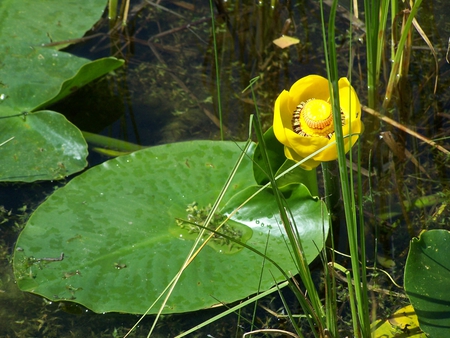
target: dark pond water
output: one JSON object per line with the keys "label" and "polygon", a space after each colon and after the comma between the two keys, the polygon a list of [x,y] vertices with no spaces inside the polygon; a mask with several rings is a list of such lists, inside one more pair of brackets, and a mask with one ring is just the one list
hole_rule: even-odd
{"label": "dark pond water", "polygon": [[[113,55],[127,60],[126,67],[80,90],[71,97],[51,108],[64,114],[82,130],[100,134],[146,146],[196,139],[220,139],[218,94],[211,34],[210,10],[206,3],[187,3],[167,1],[161,3],[165,10],[150,4],[133,2],[127,33],[109,34],[106,21],[97,29],[105,35],[68,48],[69,52],[93,59]],[[255,76],[260,76],[255,89],[264,127],[269,127],[272,121],[272,107],[278,93],[299,78],[312,73],[326,75],[320,26],[320,12],[316,1],[280,2],[272,9],[269,2],[258,5],[250,1],[237,2],[227,1],[214,8],[217,18],[217,39],[220,73],[220,97],[225,139],[243,140],[247,138],[249,119],[254,107],[250,94],[242,91]],[[381,123],[374,117],[364,113],[366,130],[363,139],[363,167],[375,170],[376,176],[364,178],[364,211],[367,221],[368,254],[373,265],[375,248],[381,258],[391,259],[397,264],[388,271],[400,285],[410,238],[426,228],[449,228],[450,214],[448,205],[450,165],[448,156],[387,123]],[[49,302],[39,297],[19,291],[14,282],[10,261],[15,241],[29,214],[54,190],[67,181],[26,184],[2,184],[0,202],[3,207],[0,216],[0,337],[121,337],[139,320],[137,316],[114,314],[95,314],[76,305]],[[408,127],[450,149],[450,66],[445,59],[448,40],[450,9],[443,1],[428,1],[419,13],[419,22],[437,51],[439,78],[437,92],[433,93],[435,66],[432,55],[421,37],[414,33],[409,75],[397,90],[392,107],[386,114]],[[341,77],[351,68],[352,82],[363,104],[367,104],[365,60],[364,31],[356,28],[351,37],[347,34],[348,21],[341,13],[337,20],[337,42]],[[154,337],[171,337],[220,312],[216,310],[183,315],[164,316],[158,324]],[[199,331],[197,337],[237,337],[251,327],[247,324],[239,323],[236,315],[232,315]],[[373,292],[371,296],[380,317],[406,303],[403,297],[384,297],[382,293]],[[300,44],[284,49],[277,48],[271,41],[280,36],[287,19],[292,21],[286,33],[300,39]],[[260,308],[257,313],[257,327],[285,328],[285,323]],[[424,208],[405,210],[399,202],[439,194],[437,200]],[[403,292],[383,277],[375,274],[370,279],[387,291]],[[145,337],[152,323],[153,317],[148,316],[130,337]],[[109,158],[90,149],[89,164],[93,167]],[[264,300],[263,305],[274,311],[280,311],[282,304],[276,297]],[[351,66],[347,60],[351,40],[355,57]],[[387,74],[383,74],[379,90],[381,103]],[[251,318],[253,308],[243,310],[244,317]],[[343,293],[342,308],[344,322],[346,305]],[[338,246],[345,252],[346,247],[344,239]]]}

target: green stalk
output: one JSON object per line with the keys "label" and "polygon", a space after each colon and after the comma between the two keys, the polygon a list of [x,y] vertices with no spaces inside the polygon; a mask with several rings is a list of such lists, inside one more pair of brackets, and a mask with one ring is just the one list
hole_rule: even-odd
{"label": "green stalk", "polygon": [[336,283],[333,269],[335,260],[334,255],[334,241],[333,220],[339,205],[339,199],[340,195],[338,182],[336,177],[330,173],[334,163],[326,162],[321,163],[322,168],[325,192],[325,200],[328,210],[331,215],[329,222],[331,235],[330,236],[331,248],[330,257],[331,263],[327,263],[327,256],[325,251],[322,258],[322,263],[325,268],[324,272],[325,278],[325,297],[326,319],[327,328],[332,337],[338,337],[337,316],[337,304]]}
{"label": "green stalk", "polygon": [[383,108],[387,108],[390,101],[391,95],[394,87],[398,82],[397,76],[406,41],[408,36],[409,30],[411,29],[412,21],[416,15],[422,1],[423,0],[417,0],[414,4],[410,12],[403,31],[398,44],[390,74],[388,84],[386,90],[385,98],[383,102]]}
{"label": "green stalk", "polygon": [[108,9],[108,19],[115,22],[115,21],[117,18],[117,4],[118,0],[109,0]]}
{"label": "green stalk", "polygon": [[[398,1],[393,1],[395,0],[391,1],[391,27],[393,28],[395,24],[395,22],[396,16],[399,11],[399,6]],[[395,31],[394,29],[391,29],[391,52],[390,59],[393,60],[395,56],[395,54],[396,40],[394,35]]]}
{"label": "green stalk", "polygon": [[[352,282],[351,274],[349,270],[345,269],[344,267],[339,264],[335,263],[335,268],[345,274],[347,282],[349,295],[350,308],[351,310],[352,318],[357,318],[358,316],[357,312],[357,308],[355,300],[355,294]],[[358,323],[359,325],[358,321],[354,320],[352,322],[354,332],[358,332],[359,328]]]}
{"label": "green stalk", "polygon": [[[326,319],[327,327],[332,329],[331,335],[336,338],[337,330],[337,314],[335,301],[336,293],[332,289],[333,287],[335,291],[335,280],[333,274],[326,264],[326,257],[324,257],[324,264],[328,271],[325,271],[327,289],[325,301],[326,311]],[[339,192],[337,189],[336,183],[330,173],[330,164],[324,162],[322,165],[326,197],[326,203],[329,211],[332,213],[337,201],[339,197]],[[322,27],[322,33],[324,45],[324,53],[327,70],[329,80],[330,79],[328,51],[325,26],[325,22],[323,6],[323,1],[320,0],[320,7]],[[333,254],[331,269],[334,269],[334,259]],[[333,228],[331,228],[331,237],[333,237]],[[333,224],[332,219],[329,224]],[[332,243],[332,248],[335,246]]]}
{"label": "green stalk", "polygon": [[354,281],[358,318],[353,318],[354,321],[358,321],[360,330],[354,333],[357,337],[370,337],[370,329],[367,294],[367,282],[365,278],[365,271],[360,272],[359,254],[358,245],[359,240],[358,235],[358,227],[356,219],[356,208],[353,193],[353,180],[349,180],[349,176],[346,164],[344,140],[341,123],[338,81],[337,55],[335,43],[335,19],[338,2],[334,0],[331,8],[330,17],[328,24],[328,37],[325,31],[325,21],[323,17],[323,9],[321,0],[322,23],[325,54],[329,83],[330,95],[333,112],[333,118],[338,154],[338,161],[345,215],[350,252],[352,269]]}
{"label": "green stalk", "polygon": [[[377,43],[376,56],[375,54],[376,61],[375,86],[377,86],[379,80],[381,69],[381,62],[383,58],[384,54],[385,40],[385,32],[387,20],[389,12],[389,4],[390,0],[382,0],[380,10],[379,8],[380,16],[380,23],[378,28],[377,37],[371,35],[371,38],[377,38]],[[366,25],[366,29],[373,30],[373,28],[369,26],[368,28]],[[396,0],[393,0],[392,3],[396,3]],[[395,12],[390,12],[393,13]]]}
{"label": "green stalk", "polygon": [[339,183],[337,177],[333,176],[331,168],[335,168],[334,163],[326,162],[322,162],[321,164],[324,182],[325,197],[325,201],[328,209],[331,214],[335,214],[336,209],[339,203],[340,194],[339,191]]}
{"label": "green stalk", "polygon": [[379,18],[380,0],[364,0],[365,23],[366,27],[366,34],[367,38],[366,40],[367,62],[367,77],[368,99],[368,106],[374,108],[376,101],[376,90],[378,81],[377,74],[377,49]]}
{"label": "green stalk", "polygon": [[197,325],[186,331],[174,337],[175,338],[181,338],[193,333],[199,329],[208,325],[220,319],[229,314],[235,313],[240,310],[243,306],[249,305],[256,301],[273,293],[279,291],[279,289],[283,288],[289,284],[289,280],[284,282],[270,289],[255,296],[241,302],[239,304],[224,311],[210,319],[209,319],[202,323]]}
{"label": "green stalk", "polygon": [[[308,314],[306,317],[315,336],[321,335],[325,328],[324,318],[325,314],[310,271],[298,233],[296,230],[295,221],[292,217],[289,217],[287,211],[289,207],[286,203],[282,194],[279,190],[277,184],[267,153],[259,116],[259,111],[257,105],[255,105],[256,116],[254,119],[254,127],[257,138],[260,143],[261,153],[263,159],[278,208],[280,213],[280,217],[292,249],[300,277],[306,289],[306,294],[309,300],[302,296],[297,297],[305,313]],[[250,85],[254,101],[256,100],[252,84]]]}
{"label": "green stalk", "polygon": [[[357,252],[358,250],[358,243],[361,256],[361,284],[358,284],[358,290],[361,290],[361,294],[360,292],[358,306],[364,310],[358,314],[364,318],[360,322],[362,326],[362,331],[364,336],[370,332],[369,302],[368,299],[367,275],[366,268],[366,253],[365,236],[363,208],[363,199],[361,167],[361,142],[358,140],[357,144],[358,148],[357,169],[358,167],[357,176],[358,202],[359,218],[359,222],[356,222],[356,214],[354,213],[355,224],[352,224],[356,232],[359,230],[359,239],[355,244]],[[386,24],[389,0],[382,0],[383,3],[382,8],[385,13],[385,18],[382,17],[381,25],[378,25],[377,34],[378,39],[377,42],[378,45],[383,45],[383,34]],[[378,84],[382,52],[377,50],[376,59],[376,68],[375,89]],[[350,170],[350,192],[355,191],[354,185],[353,172],[354,171]],[[350,299],[352,302],[355,298],[353,285],[350,290]],[[351,204],[354,210],[356,205],[355,199],[355,195],[351,193],[352,199]],[[352,162],[352,153],[350,150],[349,154],[350,162]],[[353,264],[357,265],[359,261],[352,261]],[[356,318],[353,311],[352,313],[354,318]],[[352,46],[350,40],[350,51]],[[380,7],[379,0],[377,6]],[[352,28],[350,25],[350,32]],[[353,306],[357,307],[354,303]]]}
{"label": "green stalk", "polygon": [[211,23],[213,42],[214,52],[215,72],[217,96],[217,103],[219,115],[219,120],[221,140],[224,140],[223,124],[222,115],[221,97],[220,84],[220,77],[218,57],[217,46],[216,36],[215,23],[215,19],[213,2],[214,1],[210,0]]}
{"label": "green stalk", "polygon": [[[358,209],[360,210],[359,217],[359,241],[361,257],[360,256],[361,272],[361,276],[362,284],[361,282],[362,296],[363,297],[361,305],[366,311],[362,314],[367,322],[366,321],[365,325],[369,325],[369,327],[365,327],[370,331],[370,320],[369,310],[368,291],[367,280],[366,253],[365,230],[363,208],[363,188],[362,175],[360,170],[358,170],[357,176],[358,202]],[[357,165],[358,169],[362,168],[361,167],[361,142],[358,141],[358,152]]]}
{"label": "green stalk", "polygon": [[[324,271],[325,279],[325,298],[326,320],[327,328],[332,338],[333,337],[339,337],[338,330],[338,320],[337,315],[338,311],[337,300],[337,294],[335,273],[334,269],[335,259],[334,250],[331,250],[330,257],[331,261],[329,264],[327,261],[327,255],[324,249],[322,260],[323,266],[325,267]],[[331,244],[331,248],[334,248],[333,235],[330,236],[332,242]]]}

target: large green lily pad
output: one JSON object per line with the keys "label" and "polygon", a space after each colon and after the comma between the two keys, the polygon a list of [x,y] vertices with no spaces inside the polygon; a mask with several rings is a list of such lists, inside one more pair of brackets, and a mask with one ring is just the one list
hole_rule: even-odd
{"label": "large green lily pad", "polygon": [[[108,161],[81,174],[51,196],[33,213],[17,241],[13,264],[18,285],[22,290],[32,292],[55,301],[62,300],[77,302],[97,312],[112,312],[144,313],[179,271],[194,242],[192,235],[177,225],[176,219],[188,219],[186,210],[194,201],[200,209],[214,203],[244,146],[231,142],[194,141],[153,147]],[[165,309],[165,313],[182,312],[211,307],[221,302],[228,303],[245,297],[258,291],[259,284],[262,291],[285,278],[268,260],[264,262],[264,274],[260,276],[264,258],[248,249],[235,250],[234,244],[217,242],[213,245],[207,245],[184,272]],[[264,191],[239,210],[231,223],[231,231],[240,231],[247,244],[260,251],[266,253],[287,271],[295,272],[295,265],[284,241],[275,204],[269,191]],[[288,198],[289,204],[299,226],[307,256],[310,262],[323,246],[323,240],[328,230],[325,207],[321,201],[311,197],[304,186],[299,185]],[[236,174],[220,206],[221,214],[230,214],[255,190],[252,172],[252,146]],[[158,312],[158,303],[150,312]]]}
{"label": "large green lily pad", "polygon": [[420,328],[432,337],[446,337],[450,329],[450,262],[449,258],[450,250],[450,232],[446,230],[429,230],[421,233],[420,237],[412,239],[405,269],[405,289],[418,317]]}
{"label": "large green lily pad", "polygon": [[[81,170],[86,166],[87,146],[78,129],[61,116],[57,118],[42,109],[68,95],[80,87],[122,65],[123,62],[114,58],[106,58],[94,61],[74,56],[56,49],[63,46],[41,47],[42,44],[81,37],[101,16],[107,2],[103,0],[96,0],[85,2],[62,0],[32,1],[19,0],[6,0],[0,2],[0,89],[0,107],[1,129],[7,131],[8,137],[2,133],[0,137],[0,145],[13,137],[14,142],[8,142],[8,151],[4,150],[6,144],[0,147],[3,155],[6,151],[8,156],[3,156],[0,168],[0,181],[10,181],[15,180],[26,181],[59,179]],[[63,169],[63,174],[54,175],[56,163],[71,163]],[[43,161],[42,153],[35,156],[35,144],[46,150],[45,155],[47,161]],[[28,123],[19,123],[21,113],[29,113]],[[71,152],[67,151],[67,144],[71,144]],[[39,117],[30,116],[40,111]],[[67,135],[77,136],[64,140]],[[22,156],[9,156],[13,153]],[[34,129],[38,126],[43,129]],[[32,138],[38,135],[37,140]]]}

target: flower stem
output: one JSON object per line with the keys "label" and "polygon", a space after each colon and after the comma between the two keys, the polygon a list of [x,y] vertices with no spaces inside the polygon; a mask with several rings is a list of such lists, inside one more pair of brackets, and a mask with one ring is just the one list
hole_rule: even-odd
{"label": "flower stem", "polygon": [[335,164],[331,162],[322,162],[321,164],[324,182],[325,196],[325,201],[328,209],[331,215],[335,214],[336,206],[338,205],[340,194],[339,186],[339,182],[336,176],[331,173],[332,169],[335,168]]}

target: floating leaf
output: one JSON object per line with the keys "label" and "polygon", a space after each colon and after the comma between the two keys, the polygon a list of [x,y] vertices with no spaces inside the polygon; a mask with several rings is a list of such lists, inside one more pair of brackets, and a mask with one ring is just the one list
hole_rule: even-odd
{"label": "floating leaf", "polygon": [[[74,56],[56,49],[64,45],[43,48],[42,45],[59,40],[67,40],[81,37],[100,17],[106,5],[106,0],[95,0],[84,3],[65,0],[30,1],[22,0],[6,0],[0,2],[0,16],[2,20],[0,32],[0,109],[1,124],[0,129],[14,139],[3,153],[7,152],[0,167],[0,180],[7,181],[16,180],[30,182],[35,180],[58,179],[82,170],[86,166],[87,146],[78,129],[62,116],[56,117],[56,112],[40,111],[44,108],[68,95],[78,88],[122,65],[123,62],[114,58],[108,58],[92,61]],[[30,114],[25,121],[17,115],[31,112],[40,114]]]}
{"label": "floating leaf", "polygon": [[49,100],[40,104],[40,105],[32,110],[37,110],[50,105],[58,101],[71,94],[83,86],[123,65],[124,61],[112,57],[108,57],[86,63],[81,66],[71,78],[67,79],[63,82],[55,93],[56,95]]}
{"label": "floating leaf", "polygon": [[372,338],[425,338],[428,336],[420,330],[418,323],[418,319],[411,304],[396,311],[393,315],[386,319],[382,320],[378,320],[372,324]]}
{"label": "floating leaf", "polygon": [[450,232],[446,230],[431,230],[422,232],[419,237],[412,239],[405,269],[405,289],[418,317],[421,329],[432,337],[446,337],[450,329],[450,261],[448,258],[450,251]]}
{"label": "floating leaf", "polygon": [[34,47],[41,44],[71,39],[79,38],[84,35],[101,16],[107,4],[107,0],[92,0],[85,2],[62,0],[30,1],[23,0],[2,0],[0,3],[0,16],[2,19],[2,26],[0,32],[0,41],[2,45],[23,42],[27,42]]}
{"label": "floating leaf", "polygon": [[292,37],[284,35],[279,38],[274,40],[273,39],[273,43],[279,47],[283,49],[295,44],[297,44],[301,41],[299,39]]}
{"label": "floating leaf", "polygon": [[[97,312],[116,312],[143,313],[153,303],[179,270],[194,242],[188,228],[178,229],[177,220],[188,220],[194,204],[201,208],[206,208],[215,201],[242,150],[243,145],[232,142],[194,141],[159,146],[146,149],[108,161],[76,177],[48,198],[32,215],[18,239],[13,264],[18,285],[22,290],[41,295],[55,301],[62,300],[77,302]],[[184,272],[165,309],[165,313],[182,312],[211,307],[221,302],[232,302],[269,287],[285,278],[270,262],[264,261],[265,269],[260,281],[260,274],[264,259],[248,249],[235,250],[232,243],[218,239],[213,245],[207,245]],[[234,216],[229,229],[249,245],[273,258],[287,271],[295,272],[295,265],[286,246],[279,224],[277,209],[269,191],[263,191]],[[323,202],[312,198],[304,187],[300,185],[292,193],[289,204],[294,215],[298,216],[298,225],[310,262],[323,246],[323,240],[328,230]],[[247,196],[255,190],[252,174],[252,146],[236,174],[220,206],[218,217],[228,214],[240,205]],[[155,313],[159,310],[158,303],[150,312]]]}
{"label": "floating leaf", "polygon": [[385,268],[390,269],[396,266],[396,265],[395,261],[391,258],[382,254],[377,254],[377,261],[379,264]]}
{"label": "floating leaf", "polygon": [[[248,200],[246,204],[240,208],[233,217],[234,220],[250,227],[253,229],[258,228],[259,241],[265,242],[270,233],[270,241],[278,241],[279,249],[284,245],[285,233],[282,225],[278,217],[279,213],[277,204],[274,201],[274,197],[271,189],[266,189],[254,196],[253,195],[262,187],[258,186],[251,186],[232,197],[223,210],[224,213],[230,214],[243,203]],[[308,189],[302,184],[295,184],[290,187],[289,195],[286,199],[287,205],[289,205],[291,214],[298,228],[299,237],[302,239],[302,246],[308,261],[312,261],[319,253],[323,246],[324,240],[324,234],[328,233],[327,214],[324,204],[319,202],[318,199],[312,197]],[[283,249],[281,251],[270,256],[278,261],[283,254]]]}
{"label": "floating leaf", "polygon": [[[277,171],[283,164],[286,160],[286,157],[284,153],[284,146],[277,140],[273,131],[273,127],[270,127],[263,135],[269,160],[272,170]],[[268,174],[267,173],[268,169],[265,164],[260,149],[259,143],[255,149],[253,161],[254,160],[253,170],[255,179],[258,184],[265,184],[269,182]]]}
{"label": "floating leaf", "polygon": [[0,168],[0,181],[20,181],[29,182],[39,180],[57,180],[65,177],[84,168],[87,164],[86,158],[88,153],[87,146],[80,131],[76,128],[62,115],[52,111],[42,111],[28,115],[9,118],[6,123],[0,123],[0,135],[6,139],[12,138],[12,140],[3,145],[0,149],[2,156],[2,164]]}

